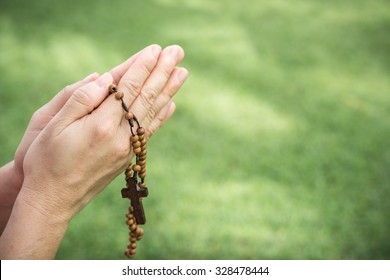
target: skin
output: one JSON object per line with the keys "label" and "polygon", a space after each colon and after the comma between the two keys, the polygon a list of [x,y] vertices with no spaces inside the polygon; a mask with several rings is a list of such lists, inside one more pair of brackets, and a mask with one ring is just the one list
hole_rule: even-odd
{"label": "skin", "polygon": [[146,138],[151,137],[172,115],[175,109],[175,105],[172,99],[184,82],[188,74],[187,70],[177,66],[184,57],[183,49],[178,46],[169,46],[163,50],[157,45],[151,45],[103,75],[93,74],[74,84],[66,87],[54,97],[51,101],[35,112],[16,152],[14,160],[0,169],[0,229],[2,234],[0,238],[0,259],[49,259],[54,258],[71,219],[102,191],[107,185],[127,167],[133,156],[129,140],[130,133],[128,123],[124,118],[122,106],[114,96],[108,96],[108,85],[112,83],[118,84],[118,89],[124,92],[124,99],[129,108],[137,117],[146,131]]}

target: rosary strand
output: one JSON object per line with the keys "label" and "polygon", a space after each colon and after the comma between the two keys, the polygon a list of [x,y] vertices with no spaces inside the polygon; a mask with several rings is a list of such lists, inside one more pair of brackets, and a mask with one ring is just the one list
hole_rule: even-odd
{"label": "rosary strand", "polygon": [[[138,227],[138,224],[145,224],[146,220],[141,200],[149,194],[145,184],[146,170],[146,156],[147,152],[146,147],[147,141],[145,137],[145,129],[141,127],[139,122],[135,115],[129,111],[129,109],[123,99],[124,93],[117,90],[117,86],[112,83],[109,87],[109,94],[115,94],[115,99],[120,100],[125,113],[125,117],[129,124],[131,133],[130,140],[131,145],[136,158],[135,164],[130,163],[124,172],[126,180],[127,187],[121,190],[122,198],[130,198],[130,205],[128,209],[128,213],[126,215],[126,223],[129,229],[129,243],[124,255],[130,258],[134,257],[136,253],[137,241],[141,239],[144,232],[142,228]],[[137,129],[135,131],[135,124],[137,125]]]}

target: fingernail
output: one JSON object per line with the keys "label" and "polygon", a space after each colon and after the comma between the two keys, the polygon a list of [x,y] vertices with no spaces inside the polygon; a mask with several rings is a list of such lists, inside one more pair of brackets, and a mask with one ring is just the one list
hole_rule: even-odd
{"label": "fingernail", "polygon": [[95,73],[92,73],[83,79],[82,81],[91,81],[95,79],[99,74],[97,72],[93,72]]}
{"label": "fingernail", "polygon": [[96,83],[99,87],[107,88],[107,87],[111,82],[112,84],[113,77],[112,79],[112,75],[108,72],[106,72],[95,81]]}
{"label": "fingernail", "polygon": [[160,54],[161,48],[159,45],[154,45],[152,48],[152,52],[153,56],[158,56]]}
{"label": "fingernail", "polygon": [[182,81],[182,83],[187,79],[188,75],[188,71],[185,69],[183,68],[179,71],[178,76],[178,77],[181,83]]}
{"label": "fingernail", "polygon": [[177,59],[177,58],[179,54],[179,48],[175,46],[170,46],[172,47],[169,47],[168,53],[172,58]]}

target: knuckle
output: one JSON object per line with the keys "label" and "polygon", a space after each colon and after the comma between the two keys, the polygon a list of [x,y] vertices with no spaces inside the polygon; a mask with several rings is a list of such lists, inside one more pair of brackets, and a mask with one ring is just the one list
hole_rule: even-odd
{"label": "knuckle", "polygon": [[65,94],[73,92],[72,91],[72,87],[69,85],[66,86],[61,90],[60,94]]}
{"label": "knuckle", "polygon": [[31,119],[31,121],[37,121],[39,120],[42,113],[42,108],[41,108],[37,110],[32,114]]}
{"label": "knuckle", "polygon": [[137,95],[138,92],[140,92],[142,85],[140,81],[139,80],[132,78],[128,78],[124,83],[125,88],[132,94],[135,95]]}
{"label": "knuckle", "polygon": [[81,89],[76,90],[73,96],[73,100],[77,103],[88,108],[90,108],[93,103],[91,99],[91,96],[84,90],[80,88]]}
{"label": "knuckle", "polygon": [[114,134],[114,126],[112,122],[108,120],[104,120],[104,121],[98,123],[98,124],[95,128],[95,136],[97,140],[106,139],[112,137]]}
{"label": "knuckle", "polygon": [[172,67],[168,66],[164,67],[161,70],[162,74],[166,79],[167,81],[170,76],[171,76],[172,72]]}
{"label": "knuckle", "polygon": [[156,115],[157,113],[157,111],[155,107],[153,105],[148,112],[146,118],[146,119],[148,122],[152,122],[152,121]]}
{"label": "knuckle", "polygon": [[114,150],[113,152],[116,157],[116,158],[123,159],[127,158],[127,156],[129,153],[130,149],[130,145],[128,141],[122,141],[122,142],[116,145],[115,144]]}
{"label": "knuckle", "polygon": [[156,89],[157,88],[151,87],[147,87],[142,90],[141,95],[143,96],[151,102],[153,102],[155,100],[159,93]]}
{"label": "knuckle", "polygon": [[154,100],[151,99],[146,96],[147,95],[142,94],[141,96],[140,94],[140,100],[143,108],[149,110],[149,108],[151,108],[153,104]]}

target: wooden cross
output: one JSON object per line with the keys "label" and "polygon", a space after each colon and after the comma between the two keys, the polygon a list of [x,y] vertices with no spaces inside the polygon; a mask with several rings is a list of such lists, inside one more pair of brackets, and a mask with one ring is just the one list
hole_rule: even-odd
{"label": "wooden cross", "polygon": [[121,191],[123,199],[124,198],[129,198],[134,211],[134,214],[137,224],[144,224],[146,223],[146,219],[142,203],[142,201],[141,201],[143,197],[147,197],[148,193],[148,189],[146,188],[138,188],[136,179],[132,177],[131,177],[127,179],[127,188],[123,188]]}

